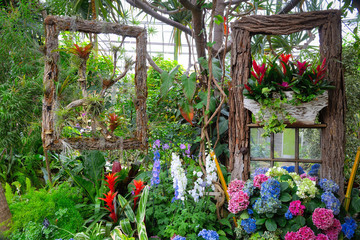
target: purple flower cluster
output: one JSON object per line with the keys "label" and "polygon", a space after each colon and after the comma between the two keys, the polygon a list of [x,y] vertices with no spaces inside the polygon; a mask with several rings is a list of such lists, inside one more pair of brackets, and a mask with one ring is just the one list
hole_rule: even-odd
{"label": "purple flower cluster", "polygon": [[334,181],[325,179],[321,179],[319,183],[320,187],[324,190],[322,191],[336,193],[339,191],[339,187]]}
{"label": "purple flower cluster", "polygon": [[241,225],[246,232],[246,233],[250,234],[256,231],[256,220],[253,218],[247,218],[249,219],[244,219],[241,221]]}
{"label": "purple flower cluster", "polygon": [[206,240],[219,240],[219,236],[217,232],[213,230],[208,230],[204,229],[199,232],[198,236],[204,238]]}
{"label": "purple flower cluster", "polygon": [[340,212],[340,208],[341,204],[339,199],[335,197],[335,195],[331,192],[324,192],[321,197],[322,202],[325,203],[326,208],[332,210],[334,215],[338,215]]}
{"label": "purple flower cluster", "polygon": [[279,198],[280,194],[280,182],[275,179],[268,179],[268,180],[261,184],[261,188],[260,193],[261,197],[266,199],[271,198]]}
{"label": "purple flower cluster", "polygon": [[346,238],[351,239],[354,235],[355,231],[357,227],[357,225],[354,219],[350,217],[346,217],[345,219],[345,223],[341,225],[342,227],[342,231],[344,234]]}
{"label": "purple flower cluster", "polygon": [[158,150],[157,149],[154,153],[154,159],[153,157],[154,162],[153,166],[151,182],[151,186],[156,185],[158,185],[160,182],[160,172],[161,168],[160,159],[160,154]]}

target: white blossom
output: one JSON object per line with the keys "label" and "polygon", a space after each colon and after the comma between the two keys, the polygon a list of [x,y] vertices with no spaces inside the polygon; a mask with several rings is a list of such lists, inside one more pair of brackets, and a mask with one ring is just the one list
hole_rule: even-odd
{"label": "white blossom", "polygon": [[185,199],[185,193],[187,182],[187,180],[185,172],[183,168],[182,169],[182,164],[180,160],[179,156],[174,153],[172,154],[171,171],[171,175],[173,179],[173,186],[175,190],[175,199],[184,201]]}
{"label": "white blossom", "polygon": [[207,186],[209,186],[211,185],[213,190],[215,190],[215,188],[213,184],[212,186],[212,182],[216,182],[217,180],[217,176],[215,160],[208,155],[207,154],[205,166],[206,166],[206,182]]}

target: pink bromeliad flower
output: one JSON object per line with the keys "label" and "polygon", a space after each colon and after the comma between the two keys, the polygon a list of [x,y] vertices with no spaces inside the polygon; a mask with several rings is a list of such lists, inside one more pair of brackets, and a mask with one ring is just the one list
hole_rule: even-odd
{"label": "pink bromeliad flower", "polygon": [[261,66],[257,65],[256,61],[254,60],[253,59],[253,63],[252,63],[254,71],[251,71],[252,76],[258,81],[259,85],[261,85],[262,81],[264,78],[267,68],[266,69],[265,64],[264,62]]}
{"label": "pink bromeliad flower", "polygon": [[286,71],[286,66],[284,65],[288,65],[289,60],[292,55],[290,54],[281,54],[279,58],[283,69],[283,73],[286,74],[287,70]]}
{"label": "pink bromeliad flower", "polygon": [[306,62],[307,61],[301,62],[297,61],[296,67],[297,66],[299,73],[298,71],[298,75],[302,76],[308,66],[309,66],[311,65]]}
{"label": "pink bromeliad flower", "polygon": [[316,71],[314,69],[313,73],[317,75],[316,76],[314,80],[313,81],[314,85],[315,85],[326,76],[326,72],[327,68],[325,65],[326,63],[326,59],[325,57],[322,63],[322,64],[317,66]]}
{"label": "pink bromeliad flower", "polygon": [[278,82],[278,85],[285,88],[286,89],[290,87],[289,83],[287,82],[282,82],[280,85]]}

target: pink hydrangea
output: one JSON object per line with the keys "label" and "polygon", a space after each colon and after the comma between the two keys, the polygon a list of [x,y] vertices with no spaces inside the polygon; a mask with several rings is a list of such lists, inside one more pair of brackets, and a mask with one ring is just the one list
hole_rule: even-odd
{"label": "pink hydrangea", "polygon": [[312,177],[308,175],[305,173],[304,173],[300,175],[301,179],[307,178],[313,181],[316,181],[318,179],[316,177]]}
{"label": "pink hydrangea", "polygon": [[297,201],[293,201],[290,203],[289,210],[293,216],[303,215],[305,208],[305,206],[303,205],[301,205],[301,201],[299,200],[295,200]]}
{"label": "pink hydrangea", "polygon": [[302,239],[307,240],[315,240],[315,234],[311,229],[310,227],[305,226],[301,228],[297,231],[297,239],[302,240]]}
{"label": "pink hydrangea", "polygon": [[337,240],[338,238],[339,233],[340,233],[342,228],[341,225],[340,221],[338,219],[334,218],[333,224],[327,229],[324,232],[328,238],[330,240]]}
{"label": "pink hydrangea", "polygon": [[230,212],[235,214],[246,209],[247,209],[248,206],[250,202],[249,201],[249,197],[246,193],[242,191],[237,191],[239,192],[234,193],[230,199],[228,209]]}
{"label": "pink hydrangea", "polygon": [[312,219],[315,226],[320,229],[325,230],[332,226],[334,219],[333,211],[329,209],[321,208],[316,208],[314,212],[313,211]]}
{"label": "pink hydrangea", "polygon": [[245,182],[241,180],[235,180],[231,182],[228,187],[228,193],[231,199],[233,194],[242,190],[244,186]]}
{"label": "pink hydrangea", "polygon": [[326,235],[322,234],[320,234],[316,236],[315,240],[329,240],[329,239]]}
{"label": "pink hydrangea", "polygon": [[265,175],[266,174],[260,174],[256,176],[255,176],[253,181],[253,185],[258,188],[261,189],[261,184],[267,181],[270,177]]}
{"label": "pink hydrangea", "polygon": [[297,240],[298,239],[298,235],[297,232],[288,232],[285,236],[285,240]]}

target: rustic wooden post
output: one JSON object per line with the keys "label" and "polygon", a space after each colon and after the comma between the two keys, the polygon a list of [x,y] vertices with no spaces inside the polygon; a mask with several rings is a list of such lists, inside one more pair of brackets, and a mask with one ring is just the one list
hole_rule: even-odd
{"label": "rustic wooden post", "polygon": [[[48,16],[44,21],[46,33],[46,46],[45,53],[46,55],[44,77],[43,82],[44,88],[42,135],[44,150],[52,150],[63,149],[65,146],[80,150],[97,150],[134,149],[143,149],[147,148],[147,121],[146,108],[147,90],[146,47],[147,35],[145,29],[138,27],[105,22],[93,21],[89,21],[76,18],[53,16]],[[124,139],[117,137],[111,137],[111,139],[99,138],[59,138],[59,134],[55,128],[55,113],[57,104],[55,84],[58,80],[58,70],[57,61],[59,57],[59,53],[54,49],[58,49],[58,36],[60,31],[75,31],[87,33],[94,33],[115,34],[123,36],[136,38],[136,54],[135,77],[136,98],[135,101],[137,130],[135,134],[135,138]],[[84,103],[86,99],[75,100],[71,105],[76,106],[80,106]],[[86,90],[85,82],[81,90]],[[81,77],[84,78],[84,72]],[[86,92],[83,94],[86,98]]]}
{"label": "rustic wooden post", "polygon": [[329,102],[328,107],[323,110],[320,116],[322,122],[327,123],[327,128],[323,129],[322,134],[321,151],[323,162],[322,161],[321,174],[322,178],[332,179],[339,184],[341,196],[344,192],[344,175],[343,171],[345,155],[345,86],[343,72],[343,68],[341,62],[342,49],[341,26],[341,17],[340,12],[329,13],[329,21],[321,26],[319,29],[320,41],[320,50],[321,58],[326,58],[327,60],[328,78],[332,81],[336,88],[333,90],[329,91]]}
{"label": "rustic wooden post", "polygon": [[328,125],[322,132],[322,139],[321,143],[322,153],[322,164],[321,173],[322,177],[328,178],[337,182],[341,188],[340,195],[343,195],[343,187],[344,183],[343,174],[344,153],[345,143],[345,129],[344,125],[345,109],[345,95],[343,73],[341,61],[341,24],[340,20],[341,11],[337,10],[322,11],[283,15],[261,16],[252,16],[244,17],[240,20],[232,24],[232,36],[233,40],[231,63],[232,78],[231,87],[229,93],[229,105],[230,109],[229,124],[229,144],[230,160],[227,168],[232,172],[232,179],[236,178],[244,180],[248,178],[250,167],[249,144],[249,128],[246,124],[250,122],[250,116],[249,111],[244,108],[243,103],[242,84],[247,83],[249,76],[251,63],[250,48],[251,36],[256,34],[275,35],[284,35],[293,33],[304,30],[310,30],[319,26],[320,42],[320,50],[321,58],[327,58],[328,75],[328,79],[334,83],[336,89],[329,91],[329,105],[320,114],[320,120]]}

